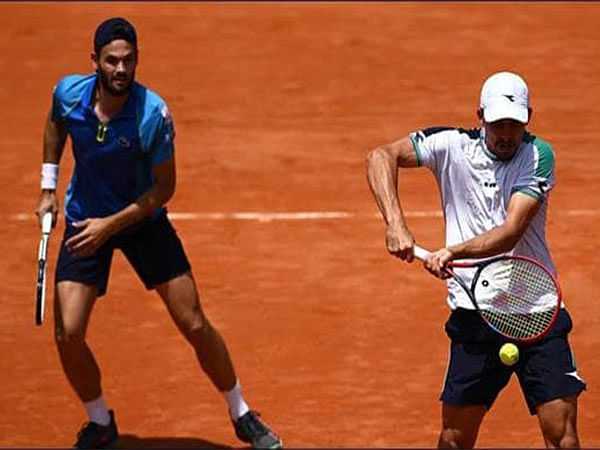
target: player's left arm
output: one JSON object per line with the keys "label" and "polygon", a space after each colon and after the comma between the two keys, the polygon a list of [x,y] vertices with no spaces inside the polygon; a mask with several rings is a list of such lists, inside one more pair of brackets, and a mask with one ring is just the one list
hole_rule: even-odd
{"label": "player's left arm", "polygon": [[127,227],[139,221],[167,203],[174,194],[176,182],[176,172],[174,154],[171,157],[153,168],[155,184],[130,205],[114,214],[103,218],[90,218],[73,224],[76,228],[81,228],[81,231],[66,241],[67,247],[79,256],[86,256],[91,254],[112,236]]}
{"label": "player's left arm", "polygon": [[111,228],[114,234],[146,217],[159,208],[165,205],[172,197],[175,191],[176,181],[176,172],[174,154],[169,159],[153,168],[155,184],[143,194],[133,203],[124,209],[108,217],[110,221]]}
{"label": "player's left arm", "polygon": [[464,242],[441,249],[433,253],[431,257],[426,263],[426,268],[435,275],[441,278],[447,278],[447,274],[441,270],[448,262],[455,259],[470,258],[478,259],[488,257],[507,252],[514,248],[535,215],[540,209],[542,200],[533,197],[517,190],[511,197],[509,202],[506,219],[501,225]]}

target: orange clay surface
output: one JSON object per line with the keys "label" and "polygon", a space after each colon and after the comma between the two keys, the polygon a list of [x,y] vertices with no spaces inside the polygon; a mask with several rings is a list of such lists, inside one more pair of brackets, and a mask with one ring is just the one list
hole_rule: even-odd
{"label": "orange clay surface", "polygon": [[[475,126],[480,84],[491,73],[505,68],[521,72],[530,84],[534,115],[529,129],[554,144],[558,184],[551,197],[548,237],[575,326],[570,339],[589,390],[580,397],[579,430],[583,446],[600,446],[598,373],[600,304],[598,299],[600,162],[599,142],[600,4],[446,3],[315,4],[18,3],[0,5],[0,168],[1,223],[0,272],[0,447],[70,446],[86,414],[63,376],[53,341],[52,282],[64,217],[50,241],[48,318],[42,327],[34,326],[34,283],[39,230],[33,216],[39,193],[42,131],[54,84],[65,74],[91,72],[89,57],[95,26],[106,17],[123,15],[136,24],[141,44],[137,79],[158,92],[168,101],[177,129],[178,187],[168,209],[173,213],[225,213],[221,216],[190,216],[173,219],[191,261],[206,312],[226,338],[247,398],[290,447],[424,447],[436,445],[440,425],[438,397],[446,366],[447,342],[443,327],[447,314],[443,284],[427,275],[418,263],[410,266],[386,254],[383,227],[365,180],[364,156],[369,149],[429,125]],[[124,447],[238,446],[222,399],[200,371],[192,351],[175,328],[156,293],[146,291],[120,253],[116,254],[107,296],[97,303],[87,335],[102,368],[105,399],[115,409]],[[514,378],[484,421],[477,444],[486,447],[543,447],[536,418],[529,416]],[[426,169],[401,172],[400,191],[413,233],[424,247],[435,248],[443,244],[443,227],[436,184]],[[347,217],[261,221],[226,215],[241,212],[311,212],[348,212]],[[62,198],[73,166],[69,143],[61,165],[59,189]]]}

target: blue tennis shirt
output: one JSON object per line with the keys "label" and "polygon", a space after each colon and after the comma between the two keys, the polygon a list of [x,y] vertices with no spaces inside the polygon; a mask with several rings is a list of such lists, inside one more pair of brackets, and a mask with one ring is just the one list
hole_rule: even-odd
{"label": "blue tennis shirt", "polygon": [[166,162],[173,154],[174,127],[165,101],[155,93],[138,83],[133,82],[128,100],[120,111],[104,126],[94,113],[92,102],[96,84],[99,79],[97,74],[85,75],[70,75],[61,79],[54,89],[51,120],[55,122],[66,122],[72,143],[75,165],[72,177],[66,192],[65,215],[69,222],[95,217],[103,217],[116,213],[132,203],[155,183],[152,167]]}

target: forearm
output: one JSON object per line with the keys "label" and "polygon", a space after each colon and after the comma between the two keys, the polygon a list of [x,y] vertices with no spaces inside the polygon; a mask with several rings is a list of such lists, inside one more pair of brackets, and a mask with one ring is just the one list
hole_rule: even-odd
{"label": "forearm", "polygon": [[397,166],[391,157],[382,148],[376,148],[368,154],[366,162],[368,183],[377,203],[387,225],[398,226],[406,228],[406,224],[398,196],[397,188],[398,184],[398,173]]}
{"label": "forearm", "polygon": [[43,143],[43,162],[46,163],[59,164],[62,154],[68,133],[66,123],[57,123],[52,121],[49,115],[45,125]]}
{"label": "forearm", "polygon": [[174,187],[154,185],[154,186],[141,195],[136,201],[118,212],[108,217],[111,234],[114,234],[152,214],[156,209],[165,205],[170,199],[174,192]]}
{"label": "forearm", "polygon": [[55,195],[58,179],[58,167],[67,137],[67,126],[65,122],[61,123],[53,122],[49,113],[45,124],[43,142],[41,195],[47,197],[47,204],[56,203],[56,200],[51,197]]}
{"label": "forearm", "polygon": [[42,170],[41,191],[36,212],[40,221],[45,213],[50,212],[53,214],[53,224],[55,224],[58,212],[58,200],[56,195],[56,191],[58,178],[58,166],[63,150],[67,135],[67,128],[66,123],[56,123],[52,121],[49,113],[44,130],[42,158]]}
{"label": "forearm", "polygon": [[511,229],[506,223],[501,226],[494,228],[487,232],[459,244],[450,246],[448,248],[452,255],[453,259],[470,258],[484,258],[507,252],[513,249],[520,237],[520,233],[516,230]]}
{"label": "forearm", "polygon": [[507,211],[507,216],[503,224],[462,243],[448,247],[453,259],[464,258],[483,258],[511,251],[515,246],[529,225],[530,222],[540,209],[541,203],[537,200],[529,196],[517,192],[511,196]]}

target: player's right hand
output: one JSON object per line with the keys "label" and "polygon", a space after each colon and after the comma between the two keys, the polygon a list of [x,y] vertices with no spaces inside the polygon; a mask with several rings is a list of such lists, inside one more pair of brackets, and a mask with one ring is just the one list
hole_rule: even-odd
{"label": "player's right hand", "polygon": [[400,226],[388,225],[386,231],[386,245],[388,252],[392,255],[408,262],[412,262],[414,258],[413,251],[415,241],[409,230]]}
{"label": "player's right hand", "polygon": [[446,279],[450,277],[450,274],[444,270],[445,266],[453,259],[453,255],[448,248],[442,248],[432,253],[428,259],[424,263],[425,268],[433,275],[441,279]]}
{"label": "player's right hand", "polygon": [[37,215],[40,228],[42,227],[42,218],[46,212],[51,212],[53,217],[52,223],[52,227],[54,227],[57,221],[57,217],[59,208],[57,194],[56,196],[56,191],[50,190],[43,190],[40,195],[37,209],[35,210],[35,214]]}

